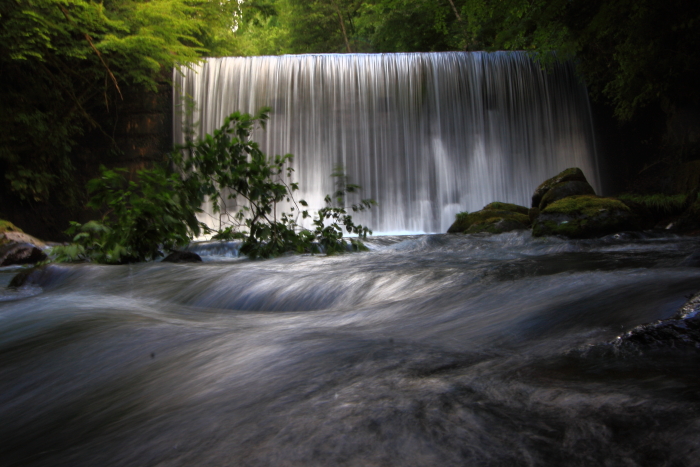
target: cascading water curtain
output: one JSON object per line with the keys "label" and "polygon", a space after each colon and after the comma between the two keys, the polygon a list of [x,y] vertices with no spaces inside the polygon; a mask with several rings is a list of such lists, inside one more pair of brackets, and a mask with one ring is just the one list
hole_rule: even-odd
{"label": "cascading water curtain", "polygon": [[[330,175],[336,166],[343,166],[351,181],[362,186],[361,197],[375,199],[380,206],[355,219],[382,233],[415,232],[445,232],[459,211],[474,211],[495,200],[529,206],[531,194],[539,183],[568,167],[579,166],[599,193],[600,189],[594,137],[587,91],[569,64],[559,64],[546,72],[524,54],[509,52],[444,53],[308,55],[218,58],[174,74],[175,93],[174,142],[183,143],[183,128],[192,128],[197,136],[214,131],[233,110],[252,113],[267,105],[273,109],[267,129],[254,135],[267,155],[294,153],[295,176],[300,188],[297,198],[308,200],[310,207],[322,208],[325,195],[334,191],[334,182]],[[184,112],[186,100],[194,101],[194,111]],[[218,220],[208,215],[208,223],[218,228]]]}

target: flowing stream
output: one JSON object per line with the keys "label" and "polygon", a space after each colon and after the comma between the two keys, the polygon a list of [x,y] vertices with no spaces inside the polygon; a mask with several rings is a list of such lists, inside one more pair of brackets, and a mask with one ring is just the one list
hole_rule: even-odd
{"label": "flowing stream", "polygon": [[122,266],[54,265],[32,275],[25,286],[15,290],[4,287],[17,269],[0,269],[0,465],[7,466],[496,466],[529,465],[700,466],[700,351],[696,348],[618,350],[608,342],[636,325],[670,317],[700,286],[700,268],[685,266],[682,260],[700,248],[698,238],[619,235],[597,240],[534,239],[525,232],[488,236],[437,235],[378,237],[367,240],[371,252],[333,256],[290,256],[259,262],[237,257],[235,244],[203,244],[192,247],[206,259],[202,264],[148,263]]}
{"label": "flowing stream", "polygon": [[[254,138],[268,155],[294,153],[295,181],[299,183],[298,198],[305,199],[313,210],[323,207],[325,195],[335,192],[331,174],[336,166],[342,166],[353,182],[362,186],[361,197],[375,199],[380,207],[355,219],[379,232],[446,232],[458,211],[476,211],[494,200],[529,206],[531,193],[544,180],[569,167],[580,167],[599,194],[601,190],[587,90],[569,64],[556,64],[548,73],[522,53],[449,52],[445,53],[304,55],[207,59],[201,66],[175,73],[175,106],[174,141],[182,143],[189,128],[199,137],[218,128],[226,116],[235,111],[254,113],[266,105],[273,109],[267,129],[255,133]],[[217,229],[224,218],[210,214],[202,219]],[[194,113],[186,113],[188,103],[195,105]],[[228,209],[235,212],[238,205],[233,201]]]}

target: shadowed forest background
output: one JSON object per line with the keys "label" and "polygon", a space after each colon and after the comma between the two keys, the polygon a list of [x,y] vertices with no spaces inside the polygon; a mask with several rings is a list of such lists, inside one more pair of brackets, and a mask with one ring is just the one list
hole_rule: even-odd
{"label": "shadowed forest background", "polygon": [[[0,216],[48,238],[60,238],[69,218],[84,221],[91,216],[84,208],[88,197],[84,183],[96,175],[99,164],[140,168],[162,158],[169,150],[170,70],[212,56],[290,54],[518,50],[528,51],[545,66],[553,60],[573,60],[591,95],[609,183],[619,190],[674,193],[688,190],[687,180],[679,185],[677,173],[700,173],[692,162],[699,158],[700,125],[699,94],[695,78],[700,62],[700,4],[689,0],[654,1],[552,0],[248,0],[244,1],[172,0],[137,1],[133,0],[8,0],[0,6],[0,166],[2,177]],[[164,110],[155,123],[161,138],[156,142],[132,137],[124,116],[138,111],[146,102]]]}

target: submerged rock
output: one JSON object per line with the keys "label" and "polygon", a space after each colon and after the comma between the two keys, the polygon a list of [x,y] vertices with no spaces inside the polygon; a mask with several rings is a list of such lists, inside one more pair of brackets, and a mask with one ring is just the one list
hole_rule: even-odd
{"label": "submerged rock", "polygon": [[494,202],[489,204],[479,211],[471,213],[460,213],[456,216],[456,220],[448,230],[447,233],[477,233],[481,232],[498,233],[508,232],[514,230],[523,230],[528,228],[530,224],[527,208],[513,204],[498,202]]}
{"label": "submerged rock", "polygon": [[572,196],[554,202],[541,211],[533,224],[533,236],[560,235],[572,238],[588,238],[606,235],[624,230],[632,229],[634,225],[634,216],[628,207],[620,201],[615,199],[583,195],[585,196]]}
{"label": "submerged rock", "polygon": [[186,251],[174,251],[162,260],[163,262],[182,263],[189,263],[202,262],[201,257],[197,254],[192,252]]}
{"label": "submerged rock", "polygon": [[672,318],[638,326],[616,339],[612,344],[619,350],[631,351],[639,353],[652,350],[691,350],[700,351],[700,291],[690,298]]}

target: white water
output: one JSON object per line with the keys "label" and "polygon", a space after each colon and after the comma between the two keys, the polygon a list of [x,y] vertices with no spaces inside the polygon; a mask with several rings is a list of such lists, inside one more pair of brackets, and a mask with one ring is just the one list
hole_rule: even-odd
{"label": "white water", "polygon": [[[380,206],[365,217],[356,218],[378,232],[445,232],[459,211],[474,211],[495,200],[529,206],[531,194],[538,184],[567,167],[580,166],[598,193],[600,188],[588,98],[585,86],[577,80],[570,65],[558,65],[549,75],[522,53],[449,53],[312,55],[220,58],[207,60],[203,65],[174,75],[176,114],[183,109],[183,94],[195,101],[197,111],[181,120],[175,117],[174,132],[176,142],[183,143],[183,122],[201,136],[220,126],[224,118],[235,110],[252,113],[267,105],[273,109],[267,130],[255,135],[263,150],[270,155],[291,153],[295,155],[294,168],[301,189],[298,198],[307,200],[312,207],[321,208],[325,194],[334,190],[330,175],[336,165],[343,165],[353,182],[363,186],[362,197],[376,199]],[[207,222],[218,228],[218,221],[210,217]]]}
{"label": "white water", "polygon": [[335,256],[288,256],[262,262],[233,257],[235,244],[195,245],[206,261],[199,264],[146,263],[120,266],[52,265],[33,274],[21,290],[3,288],[16,269],[0,269],[0,465],[21,467],[284,466],[416,466],[697,466],[700,443],[700,350],[691,343],[678,349],[673,342],[616,353],[595,352],[618,335],[642,323],[668,318],[700,287],[700,268],[684,266],[684,258],[700,247],[698,238],[619,237],[582,241],[532,237],[526,231],[496,235],[442,235],[368,238],[370,252]]}

